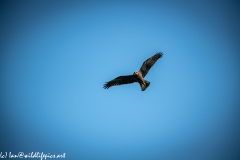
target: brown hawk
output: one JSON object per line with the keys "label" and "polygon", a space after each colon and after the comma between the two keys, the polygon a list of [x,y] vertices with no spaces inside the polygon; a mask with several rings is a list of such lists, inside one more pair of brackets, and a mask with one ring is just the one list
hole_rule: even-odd
{"label": "brown hawk", "polygon": [[144,62],[141,67],[139,71],[133,73],[133,75],[121,76],[118,77],[106,83],[103,88],[106,89],[107,89],[112,86],[120,85],[125,84],[130,84],[136,82],[138,82],[140,85],[142,91],[145,91],[146,89],[150,84],[151,83],[146,80],[144,80],[144,78],[147,74],[150,69],[155,63],[157,60],[163,56],[163,54],[162,52],[158,52],[153,56],[149,58],[145,61]]}

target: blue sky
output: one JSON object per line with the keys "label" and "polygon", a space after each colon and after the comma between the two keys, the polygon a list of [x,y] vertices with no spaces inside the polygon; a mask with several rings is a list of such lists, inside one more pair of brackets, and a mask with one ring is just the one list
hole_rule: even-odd
{"label": "blue sky", "polygon": [[[66,159],[87,159],[91,160],[108,159],[157,159],[170,160],[235,159],[239,159],[239,110],[240,104],[239,97],[240,93],[239,32],[239,4],[233,1],[204,1],[200,2],[190,1],[55,1],[48,2],[44,1],[0,1],[0,12],[1,25],[0,30],[0,70],[1,81],[0,86],[1,142],[0,146],[1,152],[27,153],[34,152],[41,152],[55,154],[66,153]],[[138,83],[104,89],[103,84],[121,75],[128,75],[139,69],[144,61],[159,51],[164,53],[145,78],[152,83],[146,91],[142,92]]]}

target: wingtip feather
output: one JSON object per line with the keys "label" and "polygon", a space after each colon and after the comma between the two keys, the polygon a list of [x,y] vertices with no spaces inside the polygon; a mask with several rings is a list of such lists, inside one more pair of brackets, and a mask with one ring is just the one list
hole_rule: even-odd
{"label": "wingtip feather", "polygon": [[163,56],[163,52],[158,52],[155,54],[159,57],[157,58],[161,58]]}
{"label": "wingtip feather", "polygon": [[107,82],[106,84],[104,84],[103,88],[106,89],[108,89],[110,87]]}

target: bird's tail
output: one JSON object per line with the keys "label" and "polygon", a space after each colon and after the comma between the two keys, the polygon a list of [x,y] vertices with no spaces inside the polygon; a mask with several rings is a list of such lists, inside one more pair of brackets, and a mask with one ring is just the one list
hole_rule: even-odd
{"label": "bird's tail", "polygon": [[150,84],[150,81],[149,83],[146,79],[144,82],[145,83],[139,83],[141,87],[141,90],[144,91],[145,91]]}

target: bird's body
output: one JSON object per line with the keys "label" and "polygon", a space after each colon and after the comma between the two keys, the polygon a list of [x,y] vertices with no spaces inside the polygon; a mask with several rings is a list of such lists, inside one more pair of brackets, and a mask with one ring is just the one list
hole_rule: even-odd
{"label": "bird's body", "polygon": [[133,76],[134,74],[136,78],[135,78],[138,83],[139,83],[142,90],[143,92],[150,84],[151,83],[145,80],[144,79],[141,72],[137,71],[139,72],[134,72]]}
{"label": "bird's body", "polygon": [[153,56],[149,58],[145,61],[144,62],[141,67],[139,71],[133,73],[133,75],[121,76],[118,77],[108,82],[107,81],[103,88],[107,89],[112,86],[120,85],[125,84],[130,84],[136,82],[138,82],[140,85],[142,91],[146,90],[146,89],[150,84],[151,83],[144,79],[144,78],[147,74],[150,69],[155,63],[157,60],[163,56],[162,52],[158,52]]}

